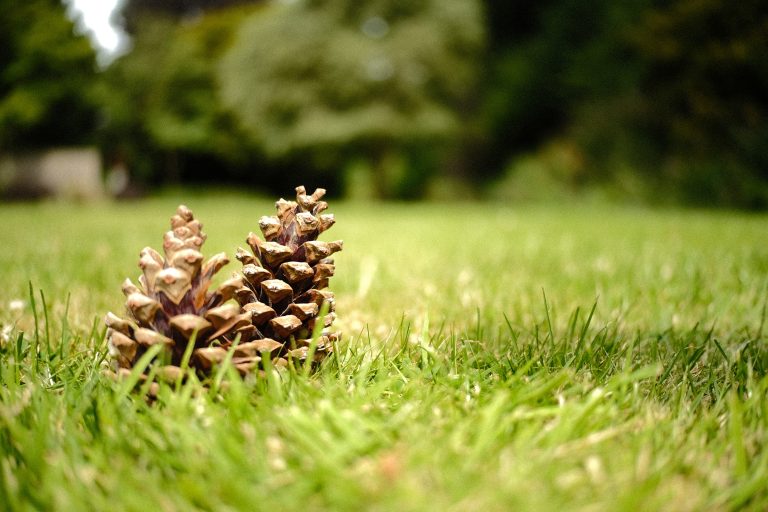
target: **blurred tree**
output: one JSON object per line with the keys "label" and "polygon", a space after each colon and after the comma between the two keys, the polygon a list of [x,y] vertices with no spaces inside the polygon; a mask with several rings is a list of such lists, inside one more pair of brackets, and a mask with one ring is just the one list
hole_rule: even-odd
{"label": "blurred tree", "polygon": [[635,87],[640,69],[638,60],[633,57],[627,34],[650,0],[596,0],[589,2],[578,0],[563,0],[500,2],[487,0],[492,38],[488,75],[483,96],[481,119],[486,136],[484,166],[488,171],[500,170],[512,154],[528,151],[562,134],[570,126],[581,107],[620,96]]}
{"label": "blurred tree", "polygon": [[626,181],[636,191],[643,189],[653,197],[710,205],[768,206],[768,81],[768,11],[760,0],[746,0],[735,4],[714,0],[596,0],[588,3],[578,0],[498,2],[488,0],[491,41],[489,77],[483,96],[482,132],[486,134],[484,168],[497,169],[512,155],[547,147],[552,140],[573,141],[586,162],[560,174],[574,185]]}
{"label": "blurred tree", "polygon": [[143,24],[141,33],[133,35],[131,52],[114,61],[102,74],[99,90],[107,122],[100,134],[100,144],[109,164],[119,163],[127,165],[134,177],[146,182],[162,169],[163,164],[158,164],[162,159],[162,152],[156,143],[151,139],[146,124],[146,115],[158,81],[158,71],[162,69],[161,63],[167,58],[169,37],[174,31],[173,23],[161,17],[153,17]]}
{"label": "blurred tree", "polygon": [[646,128],[645,136],[659,146],[666,158],[661,177],[666,183],[676,185],[685,200],[700,203],[768,207],[768,58],[768,10],[762,0],[747,0],[731,3],[714,0],[679,0],[648,11],[633,32],[633,41],[640,59],[646,69],[640,85],[643,99],[641,121]]}
{"label": "blurred tree", "polygon": [[242,161],[249,147],[243,143],[246,139],[230,113],[223,109],[216,96],[215,65],[223,53],[229,46],[231,37],[243,16],[253,10],[239,8],[219,11],[203,17],[197,23],[180,26],[168,47],[164,65],[156,77],[157,83],[148,108],[146,122],[149,133],[161,147],[180,151],[206,153],[224,160]]}
{"label": "blurred tree", "polygon": [[75,33],[74,24],[66,17],[65,8],[59,0],[0,0],[0,107],[0,150],[16,150],[55,145],[84,143],[91,139],[97,118],[97,109],[91,90],[95,72],[95,53],[86,37]]}
{"label": "blurred tree", "polygon": [[254,6],[237,6],[213,11],[192,21],[178,24],[173,17],[156,12],[146,12],[133,37],[133,51],[117,61],[107,70],[103,89],[109,122],[104,134],[104,145],[108,153],[126,161],[136,174],[144,179],[161,177],[172,181],[195,174],[199,164],[201,173],[209,173],[221,178],[237,173],[237,168],[244,167],[253,149],[229,112],[221,106],[216,93],[215,64],[229,45],[231,37],[243,16],[253,11]]}
{"label": "blurred tree", "polygon": [[[237,41],[220,66],[223,100],[237,114],[266,154],[275,159],[307,155],[321,168],[339,166],[350,159],[361,158],[370,162],[379,195],[394,195],[403,177],[395,179],[386,177],[409,152],[433,150],[435,146],[456,139],[462,128],[462,109],[476,81],[477,61],[483,47],[484,35],[480,4],[469,0],[302,0],[271,4],[269,9],[245,20]],[[418,186],[412,175],[405,178],[411,186]]]}

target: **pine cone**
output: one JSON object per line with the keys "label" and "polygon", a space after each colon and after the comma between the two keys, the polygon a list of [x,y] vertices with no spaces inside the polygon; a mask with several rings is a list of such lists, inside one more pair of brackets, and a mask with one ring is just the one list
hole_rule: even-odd
{"label": "pine cone", "polygon": [[[174,381],[182,375],[180,365],[190,338],[195,334],[195,346],[189,365],[202,376],[206,376],[214,365],[224,359],[228,347],[241,330],[250,326],[252,315],[243,311],[232,299],[236,291],[243,287],[242,277],[234,277],[224,282],[215,291],[209,291],[212,277],[230,261],[224,253],[217,254],[204,263],[200,250],[206,238],[200,223],[186,206],[179,206],[176,213],[171,219],[171,230],[165,234],[163,244],[165,258],[152,248],[146,247],[140,253],[139,267],[143,270],[138,287],[127,278],[122,287],[126,300],[127,318],[123,319],[110,312],[106,315],[107,337],[118,375],[128,373],[142,355],[153,345],[160,344],[165,347],[150,365],[157,365],[158,378]],[[241,372],[246,372],[257,365],[260,358],[254,354],[236,354],[232,361]]]}
{"label": "pine cone", "polygon": [[[243,310],[251,314],[251,326],[242,329],[244,342],[237,348],[245,353],[269,351],[275,366],[286,365],[289,358],[305,361],[308,356],[311,340],[323,303],[327,303],[328,311],[324,318],[321,333],[311,362],[318,363],[332,351],[334,342],[339,339],[339,333],[331,331],[331,326],[335,318],[335,303],[333,294],[326,289],[335,269],[333,261],[329,256],[342,249],[343,241],[325,242],[317,241],[318,235],[330,228],[335,222],[333,214],[321,214],[329,205],[320,199],[325,195],[325,189],[316,189],[312,195],[307,195],[304,186],[296,187],[296,201],[279,200],[276,204],[277,216],[263,216],[258,223],[265,240],[251,232],[246,240],[253,254],[239,247],[235,257],[243,264],[242,279],[244,286],[234,293]],[[259,338],[249,343],[246,338]]]}

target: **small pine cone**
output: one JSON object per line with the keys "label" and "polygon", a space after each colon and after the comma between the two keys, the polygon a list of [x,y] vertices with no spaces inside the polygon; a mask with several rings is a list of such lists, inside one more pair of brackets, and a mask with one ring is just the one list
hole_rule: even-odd
{"label": "small pine cone", "polygon": [[[139,266],[142,270],[138,286],[127,278],[122,287],[126,300],[127,318],[121,318],[110,312],[105,317],[109,347],[118,375],[128,373],[142,355],[153,345],[161,344],[165,347],[149,366],[157,366],[157,378],[173,381],[182,376],[180,365],[191,337],[195,335],[195,347],[188,365],[204,378],[213,366],[224,359],[227,348],[235,338],[239,330],[250,325],[252,316],[249,312],[244,312],[233,299],[236,291],[243,287],[242,277],[236,276],[224,282],[214,291],[209,290],[212,278],[229,260],[225,253],[218,253],[204,263],[200,250],[206,238],[200,223],[186,206],[179,206],[176,213],[171,219],[171,230],[165,233],[163,243],[164,257],[148,246],[140,252]],[[259,359],[255,354],[245,355],[234,356],[233,362],[238,369],[245,372],[255,367]]]}
{"label": "small pine cone", "polygon": [[252,252],[239,248],[235,256],[242,264],[242,287],[234,293],[244,312],[250,313],[251,325],[242,329],[243,335],[257,340],[250,343],[245,337],[238,350],[250,350],[251,345],[256,353],[264,352],[265,340],[269,340],[269,352],[275,366],[287,365],[289,358],[304,362],[307,358],[313,332],[323,303],[327,303],[328,309],[313,357],[313,363],[319,363],[331,350],[341,334],[332,331],[331,326],[335,318],[335,302],[333,294],[326,289],[330,278],[334,273],[334,262],[329,256],[342,249],[343,241],[326,242],[318,241],[317,237],[335,223],[333,214],[322,214],[328,205],[320,200],[325,194],[325,189],[318,189],[311,195],[307,195],[304,187],[296,187],[296,201],[279,200],[276,204],[277,216],[263,216],[258,223],[264,239],[251,232],[246,241]]}

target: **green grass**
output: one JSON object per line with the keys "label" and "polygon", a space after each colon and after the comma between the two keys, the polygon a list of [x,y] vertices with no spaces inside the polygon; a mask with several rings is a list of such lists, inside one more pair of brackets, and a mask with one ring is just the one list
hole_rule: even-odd
{"label": "green grass", "polygon": [[765,510],[768,506],[768,354],[764,329],[768,283],[768,217],[728,213],[657,211],[600,207],[462,205],[333,205],[339,223],[324,237],[345,239],[332,283],[345,336],[334,357],[311,377],[288,372],[255,381],[231,381],[227,391],[213,396],[190,384],[175,392],[166,386],[152,406],[99,374],[105,355],[101,318],[106,311],[122,312],[121,280],[138,275],[137,256],[143,245],[157,246],[178,201],[186,202],[204,223],[209,236],[204,252],[232,251],[272,208],[271,201],[230,194],[161,197],[135,203],[93,205],[51,203],[0,205],[0,325],[0,509],[17,510],[491,510]]}

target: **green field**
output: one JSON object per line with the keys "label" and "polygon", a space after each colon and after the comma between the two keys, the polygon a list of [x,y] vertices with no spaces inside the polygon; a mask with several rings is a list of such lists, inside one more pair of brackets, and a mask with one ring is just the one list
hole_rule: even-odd
{"label": "green field", "polygon": [[235,194],[168,194],[141,202],[91,205],[62,203],[0,204],[0,510],[435,510],[458,511],[531,510],[767,510],[768,506],[768,349],[764,329],[768,291],[768,216],[718,212],[634,209],[605,206],[524,206],[493,204],[333,204],[338,223],[323,239],[345,239],[331,284],[344,337],[333,356],[311,377],[286,371],[261,380],[233,381],[222,394],[202,393],[195,384],[163,389],[154,405],[100,375],[106,348],[101,318],[109,309],[122,314],[121,280],[138,276],[138,251],[147,244],[158,248],[178,202],[190,205],[208,233],[205,255],[225,250],[231,256],[263,214],[272,214],[272,201]]}

